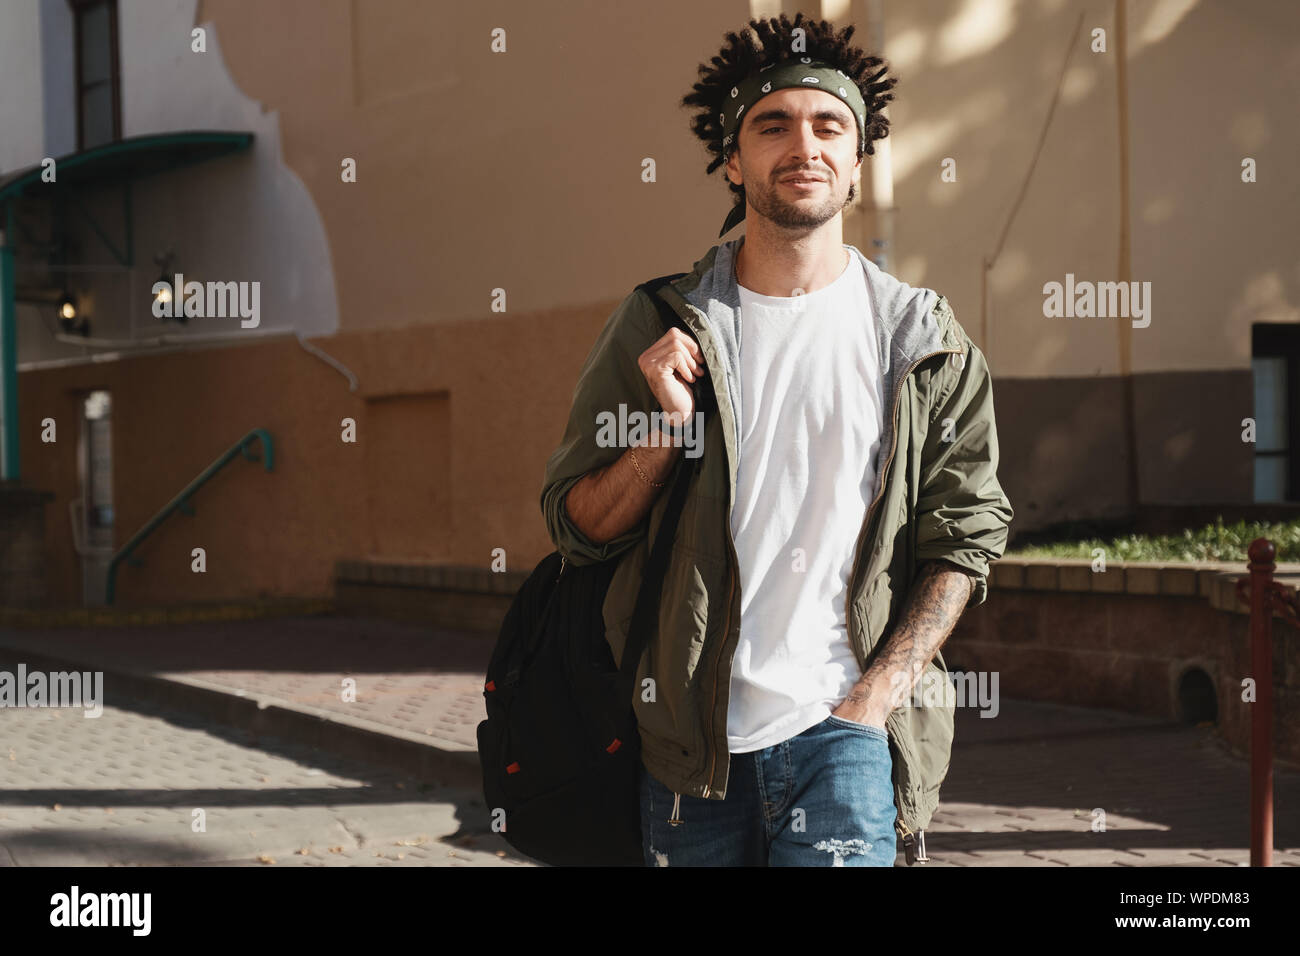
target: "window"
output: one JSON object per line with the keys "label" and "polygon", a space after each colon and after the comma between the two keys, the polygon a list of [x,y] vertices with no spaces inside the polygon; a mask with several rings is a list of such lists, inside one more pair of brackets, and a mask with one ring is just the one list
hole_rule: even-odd
{"label": "window", "polygon": [[1256,426],[1254,497],[1257,502],[1300,501],[1300,324],[1256,324],[1252,330],[1252,368],[1254,383],[1254,415]]}
{"label": "window", "polygon": [[75,18],[76,81],[78,148],[83,150],[118,140],[121,136],[117,6],[115,0],[70,0]]}

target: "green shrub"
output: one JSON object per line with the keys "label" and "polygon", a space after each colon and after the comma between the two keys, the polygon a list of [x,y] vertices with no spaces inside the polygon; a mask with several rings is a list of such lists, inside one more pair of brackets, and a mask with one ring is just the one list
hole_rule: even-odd
{"label": "green shrub", "polygon": [[1300,562],[1300,521],[1268,523],[1239,521],[1228,526],[1218,517],[1214,523],[1198,529],[1185,529],[1181,534],[1159,535],[1130,534],[1105,540],[1097,538],[1058,542],[1008,550],[1006,557],[1032,557],[1093,558],[1093,549],[1104,548],[1107,561],[1247,562],[1247,548],[1254,539],[1261,537],[1270,539],[1276,547],[1276,560],[1280,562]]}

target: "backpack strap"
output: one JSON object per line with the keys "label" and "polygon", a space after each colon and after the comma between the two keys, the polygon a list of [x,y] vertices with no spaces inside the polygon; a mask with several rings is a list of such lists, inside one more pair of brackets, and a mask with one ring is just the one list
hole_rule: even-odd
{"label": "backpack strap", "polygon": [[[662,587],[673,543],[690,481],[702,465],[702,454],[689,466],[684,459],[678,461],[667,504],[645,566],[620,666],[620,678],[623,700],[631,699],[637,668],[657,623]],[[646,281],[640,287],[649,294],[659,313],[666,331],[676,326],[695,338],[679,314],[656,293],[661,286],[686,274],[678,273]],[[714,397],[710,378],[707,373],[692,384],[696,410],[704,415],[702,422],[707,421]]]}

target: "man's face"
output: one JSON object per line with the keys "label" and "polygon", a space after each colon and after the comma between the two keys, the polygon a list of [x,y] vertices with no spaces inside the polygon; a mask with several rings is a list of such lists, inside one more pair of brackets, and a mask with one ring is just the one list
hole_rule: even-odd
{"label": "man's face", "polygon": [[744,186],[749,204],[764,217],[784,228],[805,230],[818,227],[838,214],[848,202],[848,193],[860,170],[861,161],[857,156],[857,124],[849,108],[838,98],[821,90],[793,88],[773,92],[757,101],[743,117],[737,147],[725,166],[730,181]]}

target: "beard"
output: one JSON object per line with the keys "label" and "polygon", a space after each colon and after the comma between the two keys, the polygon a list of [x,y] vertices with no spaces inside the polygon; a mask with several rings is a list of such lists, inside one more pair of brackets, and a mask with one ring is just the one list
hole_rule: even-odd
{"label": "beard", "polygon": [[780,183],[763,184],[745,188],[747,200],[759,214],[779,227],[791,229],[810,229],[819,227],[844,209],[851,199],[854,191],[852,184],[845,195],[835,193],[833,185],[829,184],[820,197],[789,200],[782,195]]}

